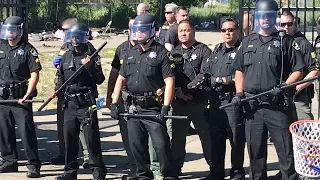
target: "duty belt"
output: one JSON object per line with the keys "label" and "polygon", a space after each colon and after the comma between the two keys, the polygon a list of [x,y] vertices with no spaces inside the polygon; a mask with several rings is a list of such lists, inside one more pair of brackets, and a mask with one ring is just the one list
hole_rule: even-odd
{"label": "duty belt", "polygon": [[[271,95],[265,95],[253,100],[249,101],[250,106],[265,105],[273,105],[288,106],[290,104],[289,101],[292,101],[292,98],[290,98],[286,95],[278,96],[274,96],[270,94]],[[248,97],[255,95],[250,93],[245,92],[245,96]]]}
{"label": "duty belt", "polygon": [[77,93],[69,94],[65,94],[65,98],[66,102],[71,101],[73,101],[78,107],[91,106],[96,104],[95,98],[94,97],[91,91],[86,92],[88,93]]}
{"label": "duty belt", "polygon": [[154,93],[152,92],[146,92],[144,93],[142,94],[144,95],[130,95],[131,97],[131,104],[141,106],[143,108],[148,108],[155,107],[159,106],[158,102],[155,100]]}
{"label": "duty belt", "polygon": [[17,82],[6,85],[0,85],[0,96],[4,99],[8,99],[10,96],[16,99],[17,98],[21,98],[26,94],[28,86],[27,83],[27,81],[23,81],[25,82],[21,82],[17,83]]}

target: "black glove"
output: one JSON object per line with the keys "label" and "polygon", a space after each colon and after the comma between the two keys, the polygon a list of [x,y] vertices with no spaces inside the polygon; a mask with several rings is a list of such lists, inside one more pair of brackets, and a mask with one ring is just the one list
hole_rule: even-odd
{"label": "black glove", "polygon": [[169,114],[168,113],[170,110],[170,105],[164,105],[164,107],[163,105],[160,113],[158,117],[160,121],[164,122],[167,120],[163,117]]}
{"label": "black glove", "polygon": [[234,106],[240,106],[241,104],[241,100],[243,97],[244,96],[243,93],[236,93],[236,94],[233,98],[231,102]]}
{"label": "black glove", "polygon": [[273,96],[282,96],[285,90],[283,89],[281,89],[281,87],[287,85],[286,83],[284,83],[277,85],[273,90],[271,93]]}
{"label": "black glove", "polygon": [[210,83],[211,87],[215,87],[217,85],[216,78],[217,77],[212,77],[214,76],[210,77]]}
{"label": "black glove", "polygon": [[111,105],[110,103],[110,108],[111,112],[110,110],[110,115],[113,119],[117,119],[118,121],[119,117],[119,108],[118,104],[112,103]]}

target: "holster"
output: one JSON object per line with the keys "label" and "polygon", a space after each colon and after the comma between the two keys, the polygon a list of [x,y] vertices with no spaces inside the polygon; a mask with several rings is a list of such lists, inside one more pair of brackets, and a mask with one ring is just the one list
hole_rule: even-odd
{"label": "holster", "polygon": [[0,87],[0,96],[3,97],[1,98],[5,100],[9,98],[10,94],[10,92],[8,88],[4,87]]}
{"label": "holster", "polygon": [[95,111],[88,109],[89,110],[85,112],[87,113],[84,115],[86,115],[84,119],[80,119],[80,122],[83,123],[84,127],[86,125],[92,125],[92,121],[93,113]]}
{"label": "holster", "polygon": [[11,95],[14,99],[18,99],[21,98],[26,94],[28,86],[27,87],[27,83],[25,80],[24,82],[16,83],[12,83],[8,86],[10,87],[6,87],[4,88],[8,88],[8,89],[10,93],[10,97]]}
{"label": "holster", "polygon": [[68,94],[64,96],[66,96],[65,99],[67,101],[72,101],[79,107],[84,107],[86,106],[91,107],[91,106],[96,104],[95,99],[92,92],[90,91],[86,92],[88,93],[82,93]]}

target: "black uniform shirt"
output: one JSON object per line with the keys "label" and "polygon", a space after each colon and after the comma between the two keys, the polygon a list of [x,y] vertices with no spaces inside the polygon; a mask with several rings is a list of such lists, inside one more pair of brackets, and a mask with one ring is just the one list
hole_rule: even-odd
{"label": "black uniform shirt", "polygon": [[165,38],[168,31],[170,27],[170,26],[167,21],[166,21],[160,29],[160,31],[158,37],[158,42],[163,45],[165,44]]}
{"label": "black uniform shirt", "polygon": [[[89,49],[88,45],[86,45],[84,50],[80,53],[81,52],[76,52],[74,48],[68,49],[61,58],[58,76],[58,81],[56,86],[56,90],[57,89],[68,79],[74,74],[74,72],[82,66],[82,64],[81,60],[85,58],[86,58],[87,55],[91,55],[94,51],[92,53]],[[105,78],[102,71],[100,57],[96,57],[93,61],[94,61],[92,65],[88,68],[85,68],[73,81],[69,83],[70,85],[74,84],[78,87],[85,87],[90,88],[94,91],[98,91],[95,89],[97,89],[96,84],[101,84],[105,79]]]}
{"label": "black uniform shirt", "polygon": [[174,64],[169,60],[168,53],[164,46],[154,41],[146,51],[142,51],[140,45],[137,45],[132,48],[128,50],[123,63],[120,70],[119,74],[125,78],[127,78],[127,87],[128,91],[134,95],[142,94],[146,92],[154,92],[165,85],[164,80],[166,78],[174,75]]}
{"label": "black uniform shirt", "polygon": [[178,24],[173,24],[169,29],[165,36],[165,43],[169,43],[171,44],[175,47],[179,45],[180,43],[178,37]]}
{"label": "black uniform shirt", "polygon": [[37,50],[29,43],[25,43],[21,41],[15,46],[10,46],[7,41],[3,41],[0,44],[0,85],[9,84],[13,82],[22,82],[29,79],[31,76],[31,72],[38,71],[42,69],[38,56]]}
{"label": "black uniform shirt", "polygon": [[173,60],[175,64],[176,70],[176,77],[175,86],[178,87],[186,87],[196,76],[200,72],[202,63],[207,60],[208,57],[210,56],[211,52],[210,48],[206,45],[202,43],[196,41],[192,46],[187,49],[182,48],[182,47],[183,46],[179,45],[172,50],[171,55],[171,60]]}
{"label": "black uniform shirt", "polygon": [[240,44],[240,41],[237,41],[232,47],[228,48],[226,47],[225,43],[221,43],[217,45],[207,61],[206,61],[202,67],[201,73],[204,74],[210,74],[211,78],[217,79],[215,78],[219,77],[225,77],[226,79],[227,84],[223,90],[230,91],[235,91],[234,82],[233,80],[235,71],[231,64],[234,61],[237,50]]}
{"label": "black uniform shirt", "polygon": [[300,50],[301,53],[306,66],[308,70],[309,71],[305,72],[305,75],[309,72],[319,68],[318,65],[318,63],[316,63],[316,54],[314,50],[312,45],[300,31],[299,31],[292,37],[294,37],[296,42],[299,44]]}
{"label": "black uniform shirt", "polygon": [[124,57],[125,59],[125,54],[127,53],[128,49],[132,48],[132,46],[129,40],[126,41],[121,44],[116,48],[115,55],[111,64],[111,66],[119,71],[122,64],[123,62]]}
{"label": "black uniform shirt", "polygon": [[[263,37],[257,33],[253,33],[244,38],[240,46],[232,65],[235,69],[244,73],[244,91],[251,93],[260,93],[271,89],[280,84],[281,70],[282,65],[281,56],[281,46],[279,34],[280,33],[276,32],[269,35],[271,36]],[[291,72],[297,71],[301,69],[305,66],[301,55],[299,46],[298,45],[291,36],[285,35],[283,38],[283,73],[282,82],[284,82],[289,76]]]}

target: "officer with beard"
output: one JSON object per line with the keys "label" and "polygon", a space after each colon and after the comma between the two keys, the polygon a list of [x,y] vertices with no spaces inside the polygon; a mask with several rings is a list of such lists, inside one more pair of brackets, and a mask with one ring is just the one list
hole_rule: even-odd
{"label": "officer with beard", "polygon": [[297,118],[293,102],[293,94],[292,89],[288,90],[284,90],[280,89],[281,86],[298,81],[302,74],[302,69],[305,66],[301,55],[299,46],[291,36],[278,32],[276,28],[276,20],[278,12],[278,5],[276,1],[272,0],[259,0],[256,4],[254,16],[256,26],[252,34],[243,39],[232,65],[235,69],[235,78],[236,94],[232,101],[235,106],[240,106],[242,98],[252,96],[272,89],[272,94],[263,96],[243,104],[245,108],[246,128],[246,137],[250,162],[250,179],[257,180],[267,180],[267,145],[268,129],[275,146],[279,161],[279,166],[283,180],[293,180],[298,178],[294,168],[294,164],[292,142],[292,138],[289,129],[290,124]]}

